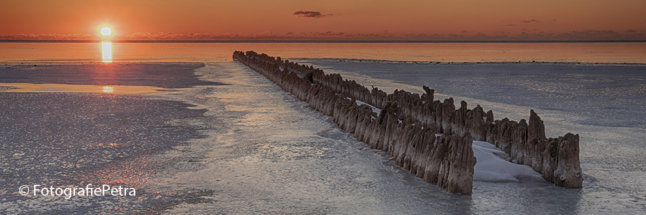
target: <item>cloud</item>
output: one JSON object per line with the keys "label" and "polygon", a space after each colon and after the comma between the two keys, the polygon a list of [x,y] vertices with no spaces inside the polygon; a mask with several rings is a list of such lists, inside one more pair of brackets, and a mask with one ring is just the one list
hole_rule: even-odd
{"label": "cloud", "polygon": [[319,12],[315,11],[308,11],[300,10],[292,13],[292,15],[297,17],[312,18],[322,18],[330,16],[332,16],[332,14],[323,14]]}
{"label": "cloud", "polygon": [[509,26],[515,26],[517,25],[511,24],[506,25]]}
{"label": "cloud", "polygon": [[[593,41],[598,40],[596,41],[611,40],[619,40],[626,39],[627,35],[623,35],[617,32],[610,30],[587,30],[585,31],[573,31],[560,34],[556,36],[557,39],[564,40],[574,40]],[[640,38],[643,39],[645,38]]]}
{"label": "cloud", "polygon": [[98,39],[96,35],[84,34],[59,34],[53,33],[55,34],[12,34],[0,35],[0,40],[40,40],[44,41],[51,40],[76,41],[97,40]]}
{"label": "cloud", "polygon": [[530,20],[526,20],[520,21],[521,23],[530,24],[528,23],[540,22],[538,20],[534,19]]}
{"label": "cloud", "polygon": [[313,32],[309,33],[312,35],[323,36],[340,36],[344,35],[344,32],[334,32],[328,31],[326,32]]}

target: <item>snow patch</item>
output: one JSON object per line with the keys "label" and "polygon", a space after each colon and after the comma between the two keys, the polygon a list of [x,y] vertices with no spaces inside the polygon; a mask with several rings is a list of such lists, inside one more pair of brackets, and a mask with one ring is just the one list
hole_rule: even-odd
{"label": "snow patch", "polygon": [[525,179],[544,181],[541,175],[528,166],[511,163],[495,155],[494,153],[505,153],[490,143],[479,141],[473,141],[472,146],[477,162],[474,168],[474,181],[510,182],[516,182]]}
{"label": "snow patch", "polygon": [[377,114],[380,114],[381,111],[382,110],[371,105],[361,101],[357,100],[356,101],[355,100],[356,104],[360,106],[360,105],[364,104],[372,108],[373,112]]}

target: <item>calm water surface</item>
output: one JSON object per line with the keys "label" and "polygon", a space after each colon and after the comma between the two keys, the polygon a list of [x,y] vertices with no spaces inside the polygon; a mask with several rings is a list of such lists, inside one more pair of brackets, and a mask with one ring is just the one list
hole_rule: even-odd
{"label": "calm water surface", "polygon": [[[135,62],[139,61],[152,62],[218,61],[231,60],[232,52],[236,50],[252,50],[286,58],[342,58],[405,61],[464,62],[515,62],[519,61],[605,63],[646,63],[646,43],[112,43],[112,61],[117,62]],[[97,43],[0,43],[0,62],[49,61],[101,61],[104,45]]]}

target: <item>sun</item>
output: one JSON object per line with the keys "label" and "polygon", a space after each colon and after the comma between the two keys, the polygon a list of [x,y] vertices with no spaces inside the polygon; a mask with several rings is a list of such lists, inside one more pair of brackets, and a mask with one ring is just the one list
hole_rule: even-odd
{"label": "sun", "polygon": [[100,31],[103,36],[110,36],[112,34],[112,30],[108,27],[102,27]]}

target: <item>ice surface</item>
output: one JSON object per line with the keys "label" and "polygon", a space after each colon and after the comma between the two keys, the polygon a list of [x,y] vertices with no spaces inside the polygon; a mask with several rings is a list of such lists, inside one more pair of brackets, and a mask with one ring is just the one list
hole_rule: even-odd
{"label": "ice surface", "polygon": [[[205,151],[202,170],[184,172],[172,178],[160,180],[160,186],[170,190],[199,189],[213,190],[213,202],[197,204],[181,204],[169,212],[180,214],[219,211],[225,213],[294,213],[423,214],[429,211],[439,214],[479,214],[505,211],[519,213],[532,211],[536,208],[546,208],[545,213],[568,214],[576,213],[580,195],[578,190],[565,190],[545,181],[529,180],[522,172],[510,167],[508,178],[515,178],[519,180],[474,181],[474,192],[470,195],[451,195],[435,185],[427,183],[393,163],[388,153],[370,149],[365,143],[359,142],[351,135],[338,129],[331,119],[313,110],[305,103],[286,93],[262,76],[236,62],[210,64],[196,71],[207,80],[215,80],[229,85],[183,90],[183,94],[173,97],[209,110],[205,114],[209,118],[199,123],[217,123],[213,129],[203,131],[210,136],[204,139],[197,139],[188,150]],[[501,161],[490,158],[495,163]]]}
{"label": "ice surface", "polygon": [[[638,127],[614,127],[579,123],[586,119],[586,114],[559,109],[552,110],[469,97],[437,91],[436,100],[451,96],[457,101],[466,100],[472,108],[479,103],[485,110],[492,109],[496,119],[507,117],[517,120],[529,116],[529,109],[535,109],[545,122],[548,136],[562,135],[566,131],[581,134],[581,162],[585,179],[583,189],[565,189],[546,182],[524,167],[507,162],[495,156],[500,151],[485,143],[474,143],[474,152],[478,160],[476,167],[473,193],[469,195],[453,195],[432,184],[427,183],[393,163],[388,154],[370,149],[366,144],[357,141],[352,135],[339,130],[330,118],[312,110],[308,105],[285,92],[262,76],[236,62],[209,63],[195,71],[202,79],[220,82],[227,85],[198,86],[161,92],[160,98],[185,102],[205,111],[204,116],[183,118],[172,123],[177,126],[198,126],[204,138],[193,138],[190,144],[176,147],[155,158],[169,163],[164,166],[164,174],[155,175],[151,180],[146,191],[179,194],[191,191],[191,202],[180,202],[178,195],[159,194],[159,203],[176,202],[168,212],[177,214],[206,213],[255,214],[259,213],[334,214],[424,214],[430,211],[439,214],[489,214],[500,213],[523,214],[639,214],[646,210],[646,161],[643,141],[646,137],[646,131]],[[343,66],[330,69],[365,86],[373,85],[385,90],[403,89],[421,94],[421,83],[436,76],[414,69],[422,67],[402,67],[401,73],[379,73],[380,66],[365,63],[365,71],[344,71],[362,66]],[[453,84],[463,84],[459,72],[451,79],[447,79],[451,74],[444,74],[444,81],[458,81]],[[25,158],[31,154],[10,153],[3,156],[12,159]],[[39,206],[53,205],[36,199],[22,202]],[[518,97],[513,91],[501,91],[497,97]],[[17,208],[16,202],[0,202],[0,208]],[[563,105],[580,105],[581,100],[576,98]],[[536,97],[541,102],[550,103],[558,100]],[[475,89],[479,87],[467,82],[464,89]],[[499,82],[491,82],[494,86],[485,90],[500,88]],[[14,190],[8,189],[6,195],[13,195]],[[528,85],[538,85],[529,78]],[[619,119],[627,120],[620,115],[614,115]],[[115,199],[117,207],[122,199]],[[639,109],[638,105],[627,109]]]}

